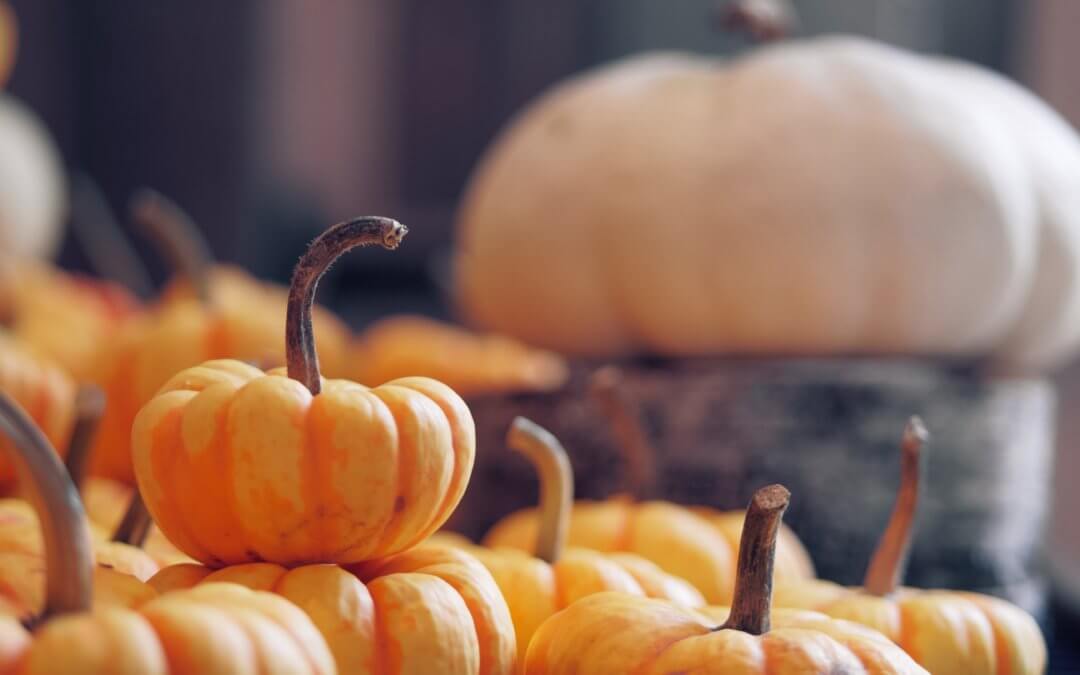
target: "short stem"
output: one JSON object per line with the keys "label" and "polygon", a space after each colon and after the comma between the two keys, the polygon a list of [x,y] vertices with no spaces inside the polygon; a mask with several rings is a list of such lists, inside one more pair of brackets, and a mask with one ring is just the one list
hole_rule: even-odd
{"label": "short stem", "polygon": [[112,536],[112,541],[123,543],[138,547],[143,547],[153,525],[153,521],[141,497],[141,493],[136,489],[133,494],[127,510]]}
{"label": "short stem", "polygon": [[174,272],[186,279],[198,300],[203,303],[209,303],[211,299],[209,283],[209,273],[213,259],[209,246],[190,216],[174,202],[160,193],[144,187],[136,193],[131,200],[130,211],[132,218],[152,240],[160,252],[167,260]]}
{"label": "short stem", "polygon": [[116,280],[140,298],[149,298],[153,293],[153,287],[148,270],[122,229],[99,186],[88,175],[77,173],[72,176],[71,193],[72,229],[78,242],[94,269],[100,276]]}
{"label": "short stem", "polygon": [[925,463],[924,447],[928,439],[928,433],[920,418],[912,416],[905,428],[901,444],[901,477],[897,497],[889,523],[871,559],[864,581],[864,591],[872,595],[884,597],[893,593],[902,583],[906,570],[913,532],[921,479]]}
{"label": "short stem", "polygon": [[555,563],[560,558],[565,548],[573,499],[573,473],[566,451],[553,434],[526,418],[515,417],[507,434],[507,445],[526,456],[538,474],[540,486],[540,519],[534,555],[549,563]]}
{"label": "short stem", "polygon": [[644,499],[652,496],[655,489],[657,453],[637,413],[622,390],[623,380],[622,373],[615,367],[608,366],[596,370],[589,379],[589,397],[598,405],[618,446],[619,453],[624,465],[623,472],[624,478],[622,491],[637,499]]}
{"label": "short stem", "polygon": [[409,230],[403,225],[392,219],[372,216],[358,218],[335,225],[325,231],[312,242],[294,270],[289,293],[286,321],[286,355],[288,376],[304,384],[314,396],[321,392],[321,379],[311,320],[312,306],[319,281],[335,260],[351,249],[362,246],[377,244],[388,250],[396,249]]}
{"label": "short stem", "polygon": [[798,26],[798,14],[790,0],[731,0],[720,9],[722,24],[728,29],[744,31],[759,42],[772,42],[789,36]]}
{"label": "short stem", "polygon": [[15,469],[21,491],[27,495],[39,518],[44,544],[46,571],[46,600],[42,618],[62,613],[87,611],[91,608],[93,557],[90,532],[78,492],[68,476],[58,456],[44,435],[17,404],[0,391],[0,431],[9,437],[13,450],[10,459]]}
{"label": "short stem", "polygon": [[74,485],[81,490],[86,476],[90,453],[106,403],[103,391],[94,385],[83,385],[78,388],[75,400],[75,420],[68,445],[65,461],[65,467]]}
{"label": "short stem", "polygon": [[784,486],[776,484],[761,488],[753,496],[746,513],[740,542],[733,599],[729,619],[719,628],[736,630],[755,635],[760,635],[770,631],[770,616],[776,543],[784,512],[789,504],[790,493]]}

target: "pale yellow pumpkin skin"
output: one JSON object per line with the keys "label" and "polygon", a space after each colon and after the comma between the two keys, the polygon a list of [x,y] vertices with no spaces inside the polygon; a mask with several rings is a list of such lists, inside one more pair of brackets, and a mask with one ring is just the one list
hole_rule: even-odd
{"label": "pale yellow pumpkin skin", "polygon": [[[666,572],[687,581],[704,595],[708,602],[718,604],[731,602],[739,538],[729,539],[727,529],[734,522],[741,529],[742,512],[732,512],[721,530],[689,509],[667,502],[635,502],[627,498],[619,497],[601,502],[582,500],[575,502],[570,521],[568,545],[604,552],[629,552],[649,560]],[[515,512],[496,523],[483,539],[484,546],[513,548],[531,552],[536,540],[537,520],[535,508],[528,508]],[[800,542],[788,528],[782,526],[777,547],[775,568],[777,579],[813,578],[813,568]]]}
{"label": "pale yellow pumpkin skin", "polygon": [[650,675],[689,673],[704,675],[788,675],[814,673],[866,673],[870,675],[922,675],[927,672],[881,635],[851,622],[836,621],[812,612],[774,612],[771,630],[760,637],[729,629],[717,629],[727,612],[721,609],[698,611],[678,608],[662,601],[611,593],[591,595],[550,618],[540,627],[528,648],[524,675],[610,675],[617,672]]}
{"label": "pale yellow pumpkin skin", "polygon": [[677,357],[724,353],[793,354],[907,353],[994,356],[1017,367],[1037,369],[1063,362],[1080,340],[1080,281],[1073,272],[1080,257],[1080,227],[1073,178],[1080,163],[1080,142],[1066,124],[1038,99],[987,71],[959,73],[957,64],[852,37],[828,37],[769,46],[725,62],[674,54],[641,55],[585,73],[553,88],[516,116],[485,155],[468,186],[457,222],[456,296],[464,315],[478,326],[561,352],[606,357],[642,352]]}
{"label": "pale yellow pumpkin skin", "polygon": [[514,669],[516,646],[509,611],[493,580],[481,564],[459,550],[425,544],[400,556],[347,569],[329,564],[302,566],[290,570],[268,563],[238,565],[215,571],[199,565],[185,564],[165,568],[149,583],[161,591],[189,588],[203,583],[226,582],[281,595],[306,612],[327,641],[340,673],[359,675],[400,675],[425,673],[453,675],[509,675]]}
{"label": "pale yellow pumpkin skin", "polygon": [[932,673],[964,673],[970,675],[1039,675],[1045,671],[1047,654],[1045,641],[1034,619],[1024,611],[1002,600],[979,594],[955,591],[902,588],[890,597],[878,597],[826,581],[817,580],[777,585],[773,598],[774,606],[816,610],[836,618],[856,622],[877,630],[896,643]]}

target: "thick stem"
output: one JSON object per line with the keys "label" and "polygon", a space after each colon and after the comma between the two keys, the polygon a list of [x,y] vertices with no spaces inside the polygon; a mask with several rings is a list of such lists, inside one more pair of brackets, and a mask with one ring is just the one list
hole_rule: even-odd
{"label": "thick stem", "polygon": [[100,276],[116,280],[141,298],[150,298],[154,292],[149,272],[133,246],[124,233],[100,188],[95,181],[85,174],[76,173],[72,175],[71,192],[72,229],[78,242],[94,269]]}
{"label": "thick stem", "polygon": [[112,535],[112,541],[127,544],[142,548],[154,523],[141,497],[141,493],[136,489],[133,494],[128,507],[121,521]]}
{"label": "thick stem", "polygon": [[724,27],[733,30],[744,31],[759,42],[770,42],[782,39],[792,34],[799,24],[798,15],[790,0],[731,0],[720,9],[720,17]]}
{"label": "thick stem", "polygon": [[321,379],[311,320],[312,306],[319,281],[336,259],[353,248],[376,244],[388,250],[395,250],[408,232],[407,227],[392,219],[374,216],[358,218],[332,226],[313,240],[295,268],[290,287],[286,320],[286,355],[288,376],[304,384],[314,396],[321,392]]}
{"label": "thick stem", "polygon": [[130,208],[131,217],[144,233],[148,235],[175,273],[186,279],[197,299],[206,305],[211,301],[209,274],[213,259],[209,246],[190,216],[174,202],[160,193],[151,189],[143,188],[136,192],[131,201]]}
{"label": "thick stem", "polygon": [[905,427],[901,444],[901,478],[896,500],[890,520],[871,559],[864,581],[864,592],[882,597],[892,594],[902,583],[906,570],[917,508],[920,485],[925,463],[924,447],[928,439],[928,432],[919,417],[912,417]]}
{"label": "thick stem", "polygon": [[747,509],[740,542],[733,599],[729,619],[719,628],[736,630],[754,635],[760,635],[770,631],[770,615],[776,542],[783,514],[789,504],[790,492],[782,485],[774,484],[760,489],[754,494]]}
{"label": "thick stem", "polygon": [[615,439],[623,462],[623,486],[622,491],[637,499],[645,499],[651,497],[655,490],[657,453],[637,413],[622,390],[622,374],[616,367],[608,366],[595,371],[589,379],[589,396],[599,408]]}
{"label": "thick stem", "polygon": [[104,392],[95,385],[80,385],[75,400],[75,420],[68,445],[65,461],[65,467],[71,480],[80,491],[86,478],[90,453],[106,404]]}
{"label": "thick stem", "polygon": [[21,490],[28,498],[38,515],[44,543],[46,570],[46,603],[41,618],[62,613],[87,611],[91,608],[93,557],[89,528],[79,495],[58,456],[42,433],[16,403],[0,391],[0,431],[8,436],[14,449],[11,456]]}
{"label": "thick stem", "polygon": [[540,519],[534,553],[535,556],[549,563],[555,563],[565,550],[573,499],[573,474],[567,453],[555,436],[545,429],[523,417],[515,417],[507,434],[506,445],[526,456],[538,474],[540,486]]}

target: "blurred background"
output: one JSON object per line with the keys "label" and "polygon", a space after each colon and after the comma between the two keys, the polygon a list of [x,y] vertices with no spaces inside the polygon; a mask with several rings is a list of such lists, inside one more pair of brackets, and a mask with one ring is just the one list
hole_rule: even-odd
{"label": "blurred background", "polygon": [[[56,0],[12,0],[19,24],[19,55],[8,89],[42,117],[69,167],[93,175],[120,214],[134,189],[150,185],[173,197],[195,217],[219,259],[241,263],[264,277],[285,281],[303,244],[329,223],[357,214],[389,214],[408,224],[413,234],[397,256],[361,254],[345,261],[323,299],[357,328],[392,310],[451,316],[441,285],[457,201],[478,156],[516,110],[548,85],[584,68],[645,49],[680,49],[728,55],[750,46],[746,38],[716,30],[716,3],[703,0],[590,0],[419,2],[415,0],[351,0],[202,3]],[[981,63],[1021,81],[1079,125],[1080,1],[1061,0],[798,0],[802,35],[854,32],[920,51],[945,54]],[[1080,474],[1080,417],[1070,412],[1080,404],[1080,367],[1058,374],[1062,400],[1056,514],[1080,513],[1080,493],[1071,484]],[[1059,595],[1080,608],[1080,529],[1067,517],[1057,517],[1048,543]],[[67,240],[59,258],[66,267],[88,267],[78,243]],[[334,289],[361,288],[366,292],[334,295]],[[148,260],[155,260],[147,245],[138,243]]]}

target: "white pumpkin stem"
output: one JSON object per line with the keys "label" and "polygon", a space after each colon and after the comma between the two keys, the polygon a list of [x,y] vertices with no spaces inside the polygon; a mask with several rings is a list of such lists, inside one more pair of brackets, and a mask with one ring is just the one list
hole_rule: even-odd
{"label": "white pumpkin stem", "polygon": [[88,611],[91,607],[93,558],[90,532],[78,492],[49,441],[22,409],[7,395],[0,391],[0,429],[11,441],[12,452],[10,458],[15,470],[20,488],[37,513],[43,535],[46,569],[46,606],[38,620],[62,613]]}
{"label": "white pumpkin stem", "polygon": [[86,476],[90,453],[106,404],[105,393],[95,385],[81,385],[77,391],[75,399],[75,419],[68,445],[65,461],[65,467],[71,480],[77,489],[81,489]]}
{"label": "white pumpkin stem", "polygon": [[396,220],[369,215],[334,225],[313,240],[295,267],[290,286],[286,320],[286,355],[288,376],[304,384],[314,396],[321,392],[321,378],[312,327],[312,306],[319,281],[335,260],[353,248],[376,244],[388,250],[396,250],[409,229]]}
{"label": "white pumpkin stem", "polygon": [[209,273],[213,259],[210,247],[190,216],[173,201],[155,190],[144,188],[136,192],[131,201],[130,210],[132,219],[153,242],[161,255],[165,257],[174,272],[186,279],[197,299],[204,304],[209,304],[211,300]]}
{"label": "white pumpkin stem", "polygon": [[565,548],[569,530],[569,522],[573,499],[573,474],[567,453],[556,437],[547,430],[523,417],[515,417],[507,434],[507,445],[527,458],[536,470],[540,483],[539,523],[534,555],[550,564],[560,559]]}
{"label": "white pumpkin stem", "polygon": [[794,32],[799,23],[799,16],[792,3],[787,0],[731,0],[721,10],[721,20],[725,28],[744,31],[759,42],[772,42],[788,37]]}
{"label": "white pumpkin stem", "polygon": [[589,378],[589,396],[599,408],[618,446],[623,465],[624,480],[621,491],[636,499],[644,499],[652,496],[655,490],[657,452],[637,413],[621,389],[623,383],[622,372],[613,366],[605,366],[595,371]]}
{"label": "white pumpkin stem", "polygon": [[761,488],[755,492],[748,506],[741,535],[734,592],[729,619],[716,630],[732,629],[758,636],[769,631],[776,543],[783,515],[790,501],[790,493],[783,485],[775,484]]}
{"label": "white pumpkin stem", "polygon": [[901,442],[901,479],[894,508],[889,522],[870,561],[863,584],[865,592],[880,597],[891,595],[901,585],[906,570],[914,528],[921,480],[925,463],[925,448],[928,438],[928,433],[920,418],[914,415],[906,425]]}
{"label": "white pumpkin stem", "polygon": [[99,185],[86,174],[75,172],[71,179],[71,193],[72,231],[94,270],[102,277],[116,280],[140,298],[150,298],[153,294],[153,285],[147,268],[120,226]]}

